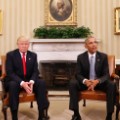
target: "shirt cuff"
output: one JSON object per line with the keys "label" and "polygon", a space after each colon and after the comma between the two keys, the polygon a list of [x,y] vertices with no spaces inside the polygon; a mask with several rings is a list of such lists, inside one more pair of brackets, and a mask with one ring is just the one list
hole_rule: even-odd
{"label": "shirt cuff", "polygon": [[100,79],[96,79],[100,82],[98,84],[102,83],[101,82],[101,80]]}
{"label": "shirt cuff", "polygon": [[85,84],[85,81],[89,79],[83,79],[83,84]]}
{"label": "shirt cuff", "polygon": [[22,86],[24,82],[23,80],[20,84],[20,86]]}
{"label": "shirt cuff", "polygon": [[34,80],[30,80],[29,82],[34,84]]}

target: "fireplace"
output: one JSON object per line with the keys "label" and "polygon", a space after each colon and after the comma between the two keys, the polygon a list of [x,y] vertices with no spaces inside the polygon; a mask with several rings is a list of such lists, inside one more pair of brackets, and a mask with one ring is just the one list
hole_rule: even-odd
{"label": "fireplace", "polygon": [[40,60],[39,67],[42,78],[46,81],[46,83],[48,90],[68,90],[69,82],[72,79],[76,79],[73,77],[75,77],[76,61],[71,60],[67,61],[69,60],[45,60],[41,61]]}
{"label": "fireplace", "polygon": [[74,79],[75,70],[77,57],[78,55],[86,50],[84,46],[84,39],[32,39],[30,42],[30,50],[31,50],[37,54],[38,64],[39,62],[39,68],[41,75],[46,82],[47,86],[49,90],[63,90],[68,89],[69,81],[72,79]]}

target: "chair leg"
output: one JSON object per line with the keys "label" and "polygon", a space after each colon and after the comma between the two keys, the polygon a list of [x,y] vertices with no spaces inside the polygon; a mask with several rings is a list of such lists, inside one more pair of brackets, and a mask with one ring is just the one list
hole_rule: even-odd
{"label": "chair leg", "polygon": [[45,118],[49,119],[48,113],[48,109],[47,107],[44,111]]}
{"label": "chair leg", "polygon": [[7,120],[7,106],[4,106],[2,109],[3,114],[4,116],[4,120]]}
{"label": "chair leg", "polygon": [[87,100],[83,99],[83,104],[84,108],[86,105],[86,101]]}
{"label": "chair leg", "polygon": [[33,100],[30,104],[30,108],[33,108]]}
{"label": "chair leg", "polygon": [[119,116],[118,118],[120,109],[120,104],[117,104],[116,107],[116,120],[119,120]]}

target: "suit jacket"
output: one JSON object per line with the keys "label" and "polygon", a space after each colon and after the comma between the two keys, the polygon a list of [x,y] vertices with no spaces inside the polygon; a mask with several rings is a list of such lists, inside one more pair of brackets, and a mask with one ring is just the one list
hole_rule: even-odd
{"label": "suit jacket", "polygon": [[[102,83],[110,79],[109,71],[108,62],[107,55],[103,53],[97,51],[96,55],[95,66],[95,70],[97,79],[101,82],[99,83]],[[79,55],[77,59],[76,74],[76,79],[81,83],[83,83],[84,78],[85,79],[89,79],[90,70],[90,66],[89,61],[88,53],[87,51]]]}
{"label": "suit jacket", "polygon": [[26,78],[24,77],[23,68],[22,59],[20,53],[18,49],[15,50],[10,52],[8,52],[6,58],[7,56],[6,61],[6,67],[7,79],[8,77],[7,81],[8,81],[12,80],[17,82],[19,83],[24,80],[32,80],[36,81],[38,79],[39,73],[38,69],[37,56],[35,53],[28,51],[27,50],[26,63],[26,68],[27,72],[26,74]]}

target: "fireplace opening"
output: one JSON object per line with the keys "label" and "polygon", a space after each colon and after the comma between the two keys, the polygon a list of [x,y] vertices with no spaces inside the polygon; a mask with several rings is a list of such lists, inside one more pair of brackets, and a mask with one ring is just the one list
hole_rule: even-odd
{"label": "fireplace opening", "polygon": [[46,82],[46,83],[48,90],[68,90],[69,82],[71,79],[75,79],[75,73],[76,65],[76,61],[68,60],[70,61],[66,60],[68,61],[64,60],[42,60],[39,65],[40,73],[42,77]]}

